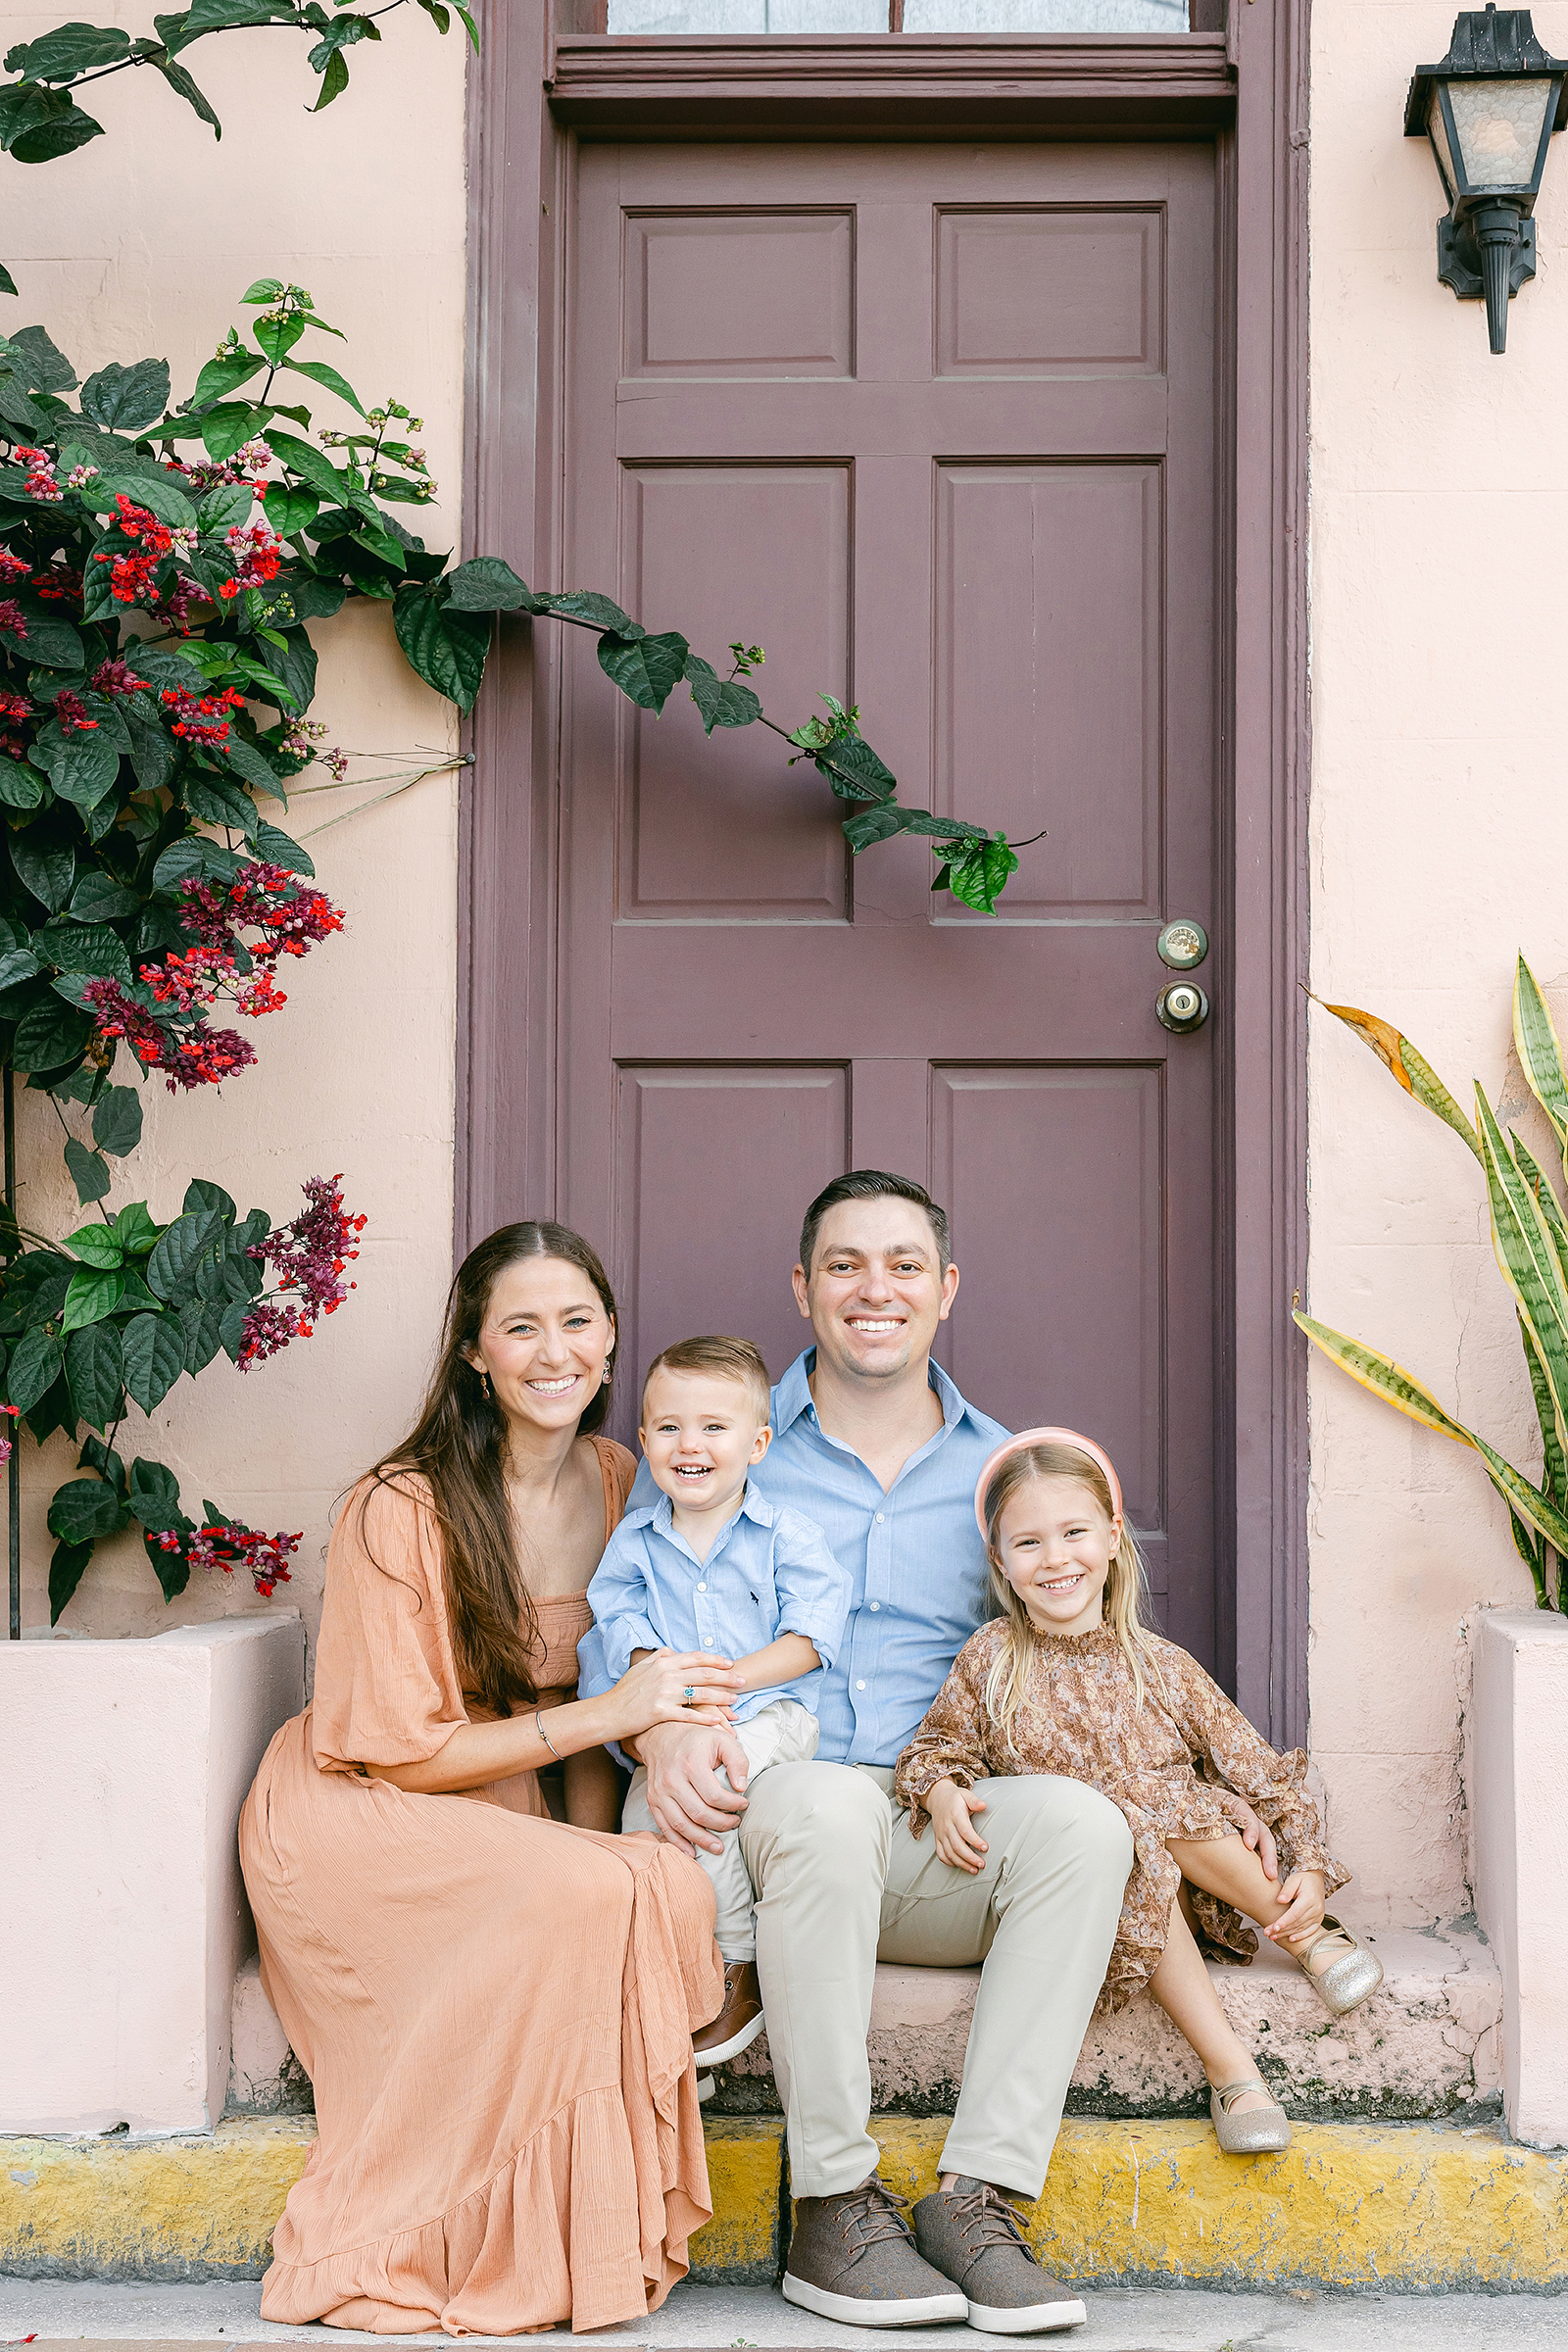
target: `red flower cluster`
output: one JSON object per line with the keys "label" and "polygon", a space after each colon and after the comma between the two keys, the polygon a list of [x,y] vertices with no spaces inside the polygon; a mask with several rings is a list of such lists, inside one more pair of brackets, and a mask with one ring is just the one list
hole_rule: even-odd
{"label": "red flower cluster", "polygon": [[344,926],[344,917],[319,891],[304,888],[285,868],[256,860],[243,866],[225,889],[192,879],[181,885],[185,905],[181,918],[184,927],[206,945],[231,954],[239,929],[258,928],[265,937],[249,951],[257,963],[273,968],[280,953],[298,956]]}
{"label": "red flower cluster", "polygon": [[134,604],[145,598],[150,602],[156,601],[153,580],[158,565],[173,549],[173,533],[146,510],[136,507],[126,494],[119,494],[116,501],[120,530],[140,547],[140,553],[117,555],[95,553],[93,561],[99,564],[111,563],[111,595],[116,602]]}
{"label": "red flower cluster", "polygon": [[300,1544],[304,1533],[267,1535],[238,1523],[220,1523],[200,1528],[187,1537],[171,1530],[156,1538],[160,1550],[181,1554],[192,1567],[217,1568],[229,1575],[239,1566],[251,1574],[257,1592],[270,1598],[277,1584],[292,1581],[285,1562]]}
{"label": "red flower cluster", "polygon": [[93,1013],[100,1039],[125,1042],[145,1068],[166,1073],[169,1091],[189,1090],[204,1084],[220,1084],[225,1077],[255,1061],[255,1050],[234,1031],[214,1031],[200,1021],[183,1036],[160,1021],[110,977],[88,980],[82,1001]]}
{"label": "red flower cluster", "polygon": [[16,556],[6,549],[0,547],[0,583],[10,584],[28,576],[31,567],[27,562]]}
{"label": "red flower cluster", "polygon": [[87,715],[85,707],[76,694],[69,690],[61,690],[55,699],[55,716],[63,732],[94,731],[100,723]]}
{"label": "red flower cluster", "polygon": [[135,693],[153,691],[152,682],[136,675],[123,659],[110,658],[102,662],[89,679],[89,685],[94,691],[109,697],[124,697]]}
{"label": "red flower cluster", "polygon": [[335,1311],[357,1285],[342,1279],[348,1263],[359,1257],[358,1240],[368,1220],[364,1214],[350,1215],[344,1210],[340,1174],[330,1179],[316,1177],[305,1182],[306,1208],[286,1226],[275,1230],[248,1252],[258,1263],[270,1263],[282,1280],[280,1290],[256,1301],[246,1313],[239,1365],[242,1370],[285,1348],[293,1337],[312,1337],[317,1320]]}
{"label": "red flower cluster", "polygon": [[0,718],[24,719],[32,714],[34,707],[29,698],[21,693],[6,690],[0,692]]}
{"label": "red flower cluster", "polygon": [[17,449],[17,458],[27,469],[24,487],[29,497],[49,503],[60,503],[65,495],[56,478],[55,462],[42,450],[24,446]]}
{"label": "red flower cluster", "polygon": [[19,640],[25,640],[27,633],[21,608],[13,598],[0,601],[0,631],[13,633]]}
{"label": "red flower cluster", "polygon": [[172,713],[171,732],[194,745],[220,750],[226,748],[229,736],[229,712],[243,706],[244,696],[231,687],[216,695],[197,697],[190,689],[167,688],[161,694],[161,701]]}
{"label": "red flower cluster", "polygon": [[225,536],[238,567],[233,578],[220,584],[220,596],[228,601],[243,591],[263,586],[270,581],[278,571],[282,542],[264,520],[230,528]]}
{"label": "red flower cluster", "polygon": [[[0,1434],[0,1465],[9,1460],[14,1448],[14,1442],[9,1430],[4,1430],[4,1434]],[[0,1405],[0,1412],[15,1418],[20,1417],[20,1409],[10,1404]]]}
{"label": "red flower cluster", "polygon": [[32,576],[32,586],[41,601],[79,604],[82,591],[82,575],[69,566],[49,564]]}

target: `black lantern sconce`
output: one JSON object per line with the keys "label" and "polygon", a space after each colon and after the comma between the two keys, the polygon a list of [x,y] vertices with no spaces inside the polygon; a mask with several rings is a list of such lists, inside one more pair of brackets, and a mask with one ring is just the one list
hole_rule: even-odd
{"label": "black lantern sconce", "polygon": [[1449,203],[1449,213],[1438,222],[1439,276],[1461,300],[1485,297],[1492,354],[1502,355],[1505,347],[1508,300],[1536,272],[1534,213],[1550,137],[1568,122],[1567,61],[1550,57],[1536,39],[1530,10],[1488,8],[1458,15],[1446,59],[1417,69],[1406,100],[1405,134],[1430,138]]}

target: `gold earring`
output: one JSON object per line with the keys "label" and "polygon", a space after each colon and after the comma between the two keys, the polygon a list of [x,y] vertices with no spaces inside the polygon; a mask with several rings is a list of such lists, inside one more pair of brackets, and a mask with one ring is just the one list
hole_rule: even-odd
{"label": "gold earring", "polygon": [[490,1380],[487,1371],[481,1369],[480,1378],[483,1393],[487,1400],[491,1399],[492,1394]]}

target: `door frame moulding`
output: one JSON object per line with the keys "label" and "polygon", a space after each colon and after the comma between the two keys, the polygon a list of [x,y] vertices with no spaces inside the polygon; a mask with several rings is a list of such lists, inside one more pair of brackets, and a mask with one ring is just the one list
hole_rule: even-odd
{"label": "door frame moulding", "polygon": [[[1220,1579],[1223,1646],[1242,1706],[1281,1747],[1306,1739],[1306,1392],[1304,1354],[1288,1310],[1305,1281],[1306,839],[1309,740],[1306,610],[1306,137],[1310,0],[1229,1],[1224,34],[1151,41],[766,37],[621,42],[557,26],[547,0],[510,0],[469,67],[467,355],[463,549],[504,555],[530,582],[563,587],[563,427],[568,394],[562,310],[575,144],[579,137],[1184,136],[1213,140],[1217,157],[1220,399],[1215,416],[1222,608],[1216,689],[1224,922],[1213,957],[1218,1093],[1225,1107],[1219,1158],[1221,1410],[1216,1510],[1236,1570]],[[557,633],[507,620],[469,733],[461,810],[455,1241],[458,1254],[506,1219],[552,1212],[557,1181],[553,1071],[561,851],[556,790],[561,679]]]}

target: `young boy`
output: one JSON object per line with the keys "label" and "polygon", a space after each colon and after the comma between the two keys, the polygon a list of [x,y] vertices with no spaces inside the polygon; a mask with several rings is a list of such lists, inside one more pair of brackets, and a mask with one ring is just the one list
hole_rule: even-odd
{"label": "young boy", "polygon": [[[628,1513],[611,1539],[588,1592],[611,1675],[618,1679],[636,1658],[656,1649],[705,1650],[731,1660],[743,1679],[732,1709],[752,1778],[771,1764],[811,1760],[819,1728],[810,1709],[823,1668],[831,1664],[842,1640],[851,1596],[850,1582],[815,1524],[795,1510],[770,1505],[747,1479],[771,1443],[769,1377],[760,1350],[743,1340],[713,1335],[681,1342],[655,1358],[644,1383],[639,1439],[662,1501]],[[739,2054],[761,2030],[763,2018],[755,1963],[754,1898],[736,1831],[729,1832],[721,1854],[698,1853],[716,1889],[715,1938],[725,1963],[724,2007],[694,2040],[699,2058],[711,2065]],[[624,1803],[622,1831],[654,1831],[644,1769],[637,1769]]]}

